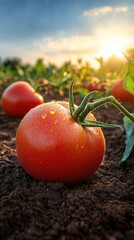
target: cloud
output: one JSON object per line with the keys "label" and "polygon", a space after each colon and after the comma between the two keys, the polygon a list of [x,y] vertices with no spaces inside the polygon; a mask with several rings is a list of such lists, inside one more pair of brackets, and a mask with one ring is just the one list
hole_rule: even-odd
{"label": "cloud", "polygon": [[56,65],[60,65],[65,61],[71,61],[76,63],[77,59],[81,58],[85,61],[90,61],[91,58],[94,59],[98,49],[98,45],[97,40],[95,42],[93,36],[83,35],[82,36],[78,35],[73,35],[75,36],[64,37],[66,36],[54,37],[46,37],[39,39],[35,41],[29,42],[29,45],[25,46],[22,45],[21,48],[15,44],[0,43],[0,52],[3,48],[3,56],[4,58],[11,57],[20,57],[24,63],[29,63],[34,64],[38,58],[42,58],[47,63],[55,63]]}
{"label": "cloud", "polygon": [[[119,49],[123,44],[123,51],[128,48],[132,48],[134,40],[134,34],[133,25],[123,24],[117,25],[112,23],[104,26],[106,28],[102,28],[96,27],[93,33],[89,35],[77,35],[67,36],[64,34],[57,37],[44,37],[37,40],[26,42],[24,46],[22,41],[18,46],[17,42],[15,43],[11,43],[0,42],[0,52],[2,53],[1,57],[14,57],[16,56],[21,58],[24,63],[29,63],[34,64],[38,58],[42,58],[46,64],[53,63],[59,66],[64,62],[70,60],[74,63],[80,58],[86,61],[90,62],[91,66],[96,64],[95,58],[106,55],[106,51],[116,51],[115,46],[117,47],[117,51],[119,51],[118,47],[119,45]],[[107,31],[104,29],[107,28]]]}
{"label": "cloud", "polygon": [[47,62],[54,62],[58,64],[58,65],[63,63],[62,62],[70,60],[74,62],[79,58],[81,58],[85,60],[85,61],[89,61],[91,56],[94,56],[95,59],[95,53],[97,53],[98,47],[97,39],[95,42],[93,36],[83,35],[82,36],[78,35],[73,35],[75,36],[64,37],[66,36],[55,38],[49,37],[45,37],[42,39],[37,40],[39,41],[34,41],[33,45],[36,52],[44,54],[45,58]]}
{"label": "cloud", "polygon": [[120,24],[120,27],[115,24],[114,25],[112,21],[112,24],[107,26],[109,27],[106,33],[104,28],[100,29],[98,27],[94,29],[94,33],[91,34],[93,35],[80,35],[66,36],[62,36],[55,38],[49,37],[45,37],[41,39],[38,39],[38,41],[34,41],[33,44],[34,51],[44,55],[45,60],[48,62],[53,62],[59,65],[66,61],[70,60],[75,63],[78,58],[82,58],[84,61],[88,61],[92,64],[95,64],[95,57],[96,57],[100,56],[100,52],[102,54],[107,54],[100,50],[104,47],[104,50],[109,48],[119,55],[120,48],[122,47],[123,49],[124,50],[130,47],[133,47],[133,40],[134,42],[133,33],[133,25],[129,26],[129,30],[128,28],[128,24]]}
{"label": "cloud", "polygon": [[59,53],[73,52],[77,53],[82,52],[91,52],[95,50],[96,46],[96,44],[92,37],[93,36],[86,36],[74,35],[76,36],[62,37],[56,38],[48,37],[44,37],[44,38],[34,42],[34,46],[40,50],[46,53],[54,53],[61,52]]}
{"label": "cloud", "polygon": [[84,15],[89,17],[93,17],[106,14],[112,12],[113,10],[113,8],[108,6],[107,6],[100,8],[96,8],[89,10],[85,11],[84,14]]}
{"label": "cloud", "polygon": [[22,45],[21,47],[16,44],[4,42],[5,43],[1,42],[0,43],[0,50],[2,59],[4,59],[18,57],[23,61],[21,62],[34,64],[37,59],[40,58],[44,58],[44,54],[43,53],[38,51],[37,49],[35,50],[32,44],[32,42],[29,47],[25,47]]}
{"label": "cloud", "polygon": [[117,12],[127,12],[128,11],[128,7],[126,6],[122,6],[124,7],[118,7],[114,8],[114,11]]}
{"label": "cloud", "polygon": [[85,16],[90,17],[94,17],[107,14],[114,12],[119,12],[117,13],[122,12],[126,12],[128,11],[128,7],[126,6],[118,7],[104,6],[105,7],[96,8],[88,10],[83,13],[84,15]]}

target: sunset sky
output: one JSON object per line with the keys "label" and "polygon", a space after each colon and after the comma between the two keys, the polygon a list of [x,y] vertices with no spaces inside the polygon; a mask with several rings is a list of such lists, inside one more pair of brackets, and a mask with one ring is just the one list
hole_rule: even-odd
{"label": "sunset sky", "polygon": [[39,58],[43,58],[46,63],[52,62],[59,65],[66,60],[70,60],[75,61],[75,59],[81,58],[94,64],[95,58],[103,56],[106,60],[111,54],[115,54],[119,57],[123,57],[123,52],[129,48],[134,48],[134,0],[92,0],[22,0],[0,0],[0,14],[1,18],[0,25],[0,56],[3,60],[8,57],[20,57],[24,63],[34,63]]}

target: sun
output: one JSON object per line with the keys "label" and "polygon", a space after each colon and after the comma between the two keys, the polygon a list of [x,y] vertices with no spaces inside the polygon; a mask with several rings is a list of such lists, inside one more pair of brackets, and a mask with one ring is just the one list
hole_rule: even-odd
{"label": "sun", "polygon": [[121,46],[116,44],[117,45],[113,45],[113,43],[108,44],[110,45],[104,47],[103,49],[102,47],[102,54],[105,59],[109,58],[111,55],[116,55],[118,57],[122,57],[122,53],[123,49],[122,50]]}
{"label": "sun", "polygon": [[100,45],[100,49],[99,53],[104,59],[108,59],[110,56],[114,55],[120,58],[124,57],[123,56],[123,54],[125,43],[125,39],[122,37],[116,37],[113,35],[111,36],[107,36],[107,37],[105,36],[101,42]]}

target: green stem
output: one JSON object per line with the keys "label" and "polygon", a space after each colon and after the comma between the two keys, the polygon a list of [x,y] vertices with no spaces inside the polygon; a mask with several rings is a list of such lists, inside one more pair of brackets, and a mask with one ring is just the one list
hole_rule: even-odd
{"label": "green stem", "polygon": [[111,104],[112,104],[117,108],[126,116],[134,123],[134,116],[125,109],[113,96],[108,96],[110,97],[106,97],[102,99],[96,101],[92,103],[88,103],[86,107],[80,115],[79,117],[79,121],[82,122],[83,122],[86,117],[90,111],[91,111],[103,105],[108,103]]}
{"label": "green stem", "polygon": [[75,108],[74,105],[73,90],[73,84],[74,80],[73,79],[70,87],[69,96],[69,101],[70,105],[69,103],[70,108],[70,112],[72,117],[74,117]]}
{"label": "green stem", "polygon": [[91,97],[97,93],[97,91],[93,91],[93,92],[88,93],[84,98],[82,102],[78,108],[74,111],[73,118],[78,122],[79,115],[83,112],[84,108],[86,107],[88,102]]}

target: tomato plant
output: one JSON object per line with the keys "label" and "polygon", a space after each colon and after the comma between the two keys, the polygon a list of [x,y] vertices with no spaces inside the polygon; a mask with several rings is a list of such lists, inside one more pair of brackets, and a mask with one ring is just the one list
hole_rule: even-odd
{"label": "tomato plant", "polygon": [[105,152],[105,139],[102,131],[100,127],[119,127],[118,125],[112,124],[108,124],[97,121],[90,111],[106,103],[112,103],[118,107],[134,123],[134,117],[111,96],[96,101],[88,102],[89,100],[96,92],[92,92],[86,95],[79,107],[75,106],[72,91],[72,85],[70,91],[70,99],[69,103],[64,101],[54,101],[42,104],[34,108],[25,115],[18,128],[16,135],[16,146],[18,158],[24,169],[33,177],[40,180],[60,181],[71,184],[78,183],[85,180],[95,172],[96,172],[103,160]]}
{"label": "tomato plant", "polygon": [[34,90],[34,89],[28,82],[22,81],[17,81],[19,82],[15,82],[8,86],[4,91],[1,98],[2,102],[2,107],[3,109],[9,116],[14,117],[22,117],[32,108],[44,102],[44,100],[42,96]]}
{"label": "tomato plant", "polygon": [[116,81],[112,87],[111,92],[114,97],[118,100],[125,102],[134,101],[134,95],[127,91],[124,87],[124,80],[122,79],[120,80],[117,81],[117,83]]}

